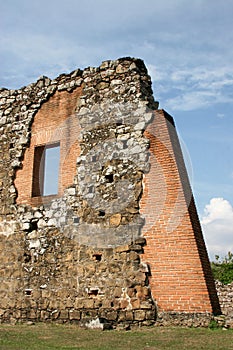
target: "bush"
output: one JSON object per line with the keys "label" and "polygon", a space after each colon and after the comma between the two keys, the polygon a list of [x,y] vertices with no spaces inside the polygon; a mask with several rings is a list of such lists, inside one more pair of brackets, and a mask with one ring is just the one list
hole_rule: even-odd
{"label": "bush", "polygon": [[232,282],[233,282],[233,254],[230,252],[227,253],[229,254],[222,259],[221,260],[219,256],[215,256],[216,261],[211,263],[212,270],[213,274],[215,280],[218,280],[224,284],[228,284]]}
{"label": "bush", "polygon": [[211,320],[209,324],[208,328],[212,330],[216,330],[220,328],[221,328],[217,321],[215,320]]}

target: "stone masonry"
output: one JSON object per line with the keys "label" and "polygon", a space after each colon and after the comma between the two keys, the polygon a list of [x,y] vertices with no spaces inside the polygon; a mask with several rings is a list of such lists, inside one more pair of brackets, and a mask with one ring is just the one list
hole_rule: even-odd
{"label": "stone masonry", "polygon": [[[142,60],[127,57],[112,61],[105,61],[98,67],[75,71],[52,80],[42,76],[37,82],[18,90],[0,89],[0,143],[1,147],[0,170],[0,280],[0,314],[1,322],[41,321],[72,322],[86,326],[96,321],[113,326],[151,325],[171,315],[185,314],[191,324],[195,315],[206,320],[221,312],[206,250],[173,119],[164,110],[158,110],[158,104],[153,97],[150,78]],[[59,147],[59,168],[57,193],[44,195],[46,149]]]}

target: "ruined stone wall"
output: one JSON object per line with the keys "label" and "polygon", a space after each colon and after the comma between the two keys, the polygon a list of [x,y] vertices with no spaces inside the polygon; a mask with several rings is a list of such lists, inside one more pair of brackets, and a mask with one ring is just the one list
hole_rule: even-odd
{"label": "ruined stone wall", "polygon": [[[100,67],[76,71],[53,80],[43,77],[33,84],[18,90],[0,89],[1,162],[0,167],[0,218],[1,260],[0,314],[2,322],[29,320],[87,323],[97,317],[113,325],[122,324],[149,325],[155,323],[157,311],[213,313],[218,311],[218,303],[201,233],[193,224],[198,219],[195,212],[193,221],[188,210],[191,191],[181,180],[179,161],[173,154],[181,152],[174,149],[176,134],[173,123],[173,130],[164,129],[164,123],[172,119],[161,111],[156,112],[158,105],[153,98],[150,78],[143,62],[138,59],[125,58],[114,61],[104,61]],[[43,155],[35,162],[37,148],[60,143],[60,164],[58,193],[48,196],[42,195],[39,191],[43,182],[43,172],[39,166]],[[188,243],[188,254],[181,255]],[[191,291],[184,296],[184,285]],[[33,183],[35,178],[38,183],[36,192]],[[175,224],[180,215],[182,220]]]}
{"label": "ruined stone wall", "polygon": [[233,321],[233,282],[229,284],[225,285],[219,281],[216,281],[216,285],[217,291],[219,297],[219,301],[221,306],[222,312],[223,314],[232,318],[232,323]]}
{"label": "ruined stone wall", "polygon": [[[144,240],[140,235],[140,228],[143,221],[139,213],[139,200],[142,189],[142,173],[148,169],[148,142],[143,137],[143,129],[154,115],[146,110],[155,105],[151,92],[151,83],[142,60],[125,59],[105,62],[98,68],[88,68],[82,72],[78,70],[67,76],[63,75],[52,81],[43,77],[36,83],[17,91],[1,90],[1,153],[1,220],[0,224],[1,244],[1,321],[18,320],[52,320],[85,323],[97,316],[112,323],[150,324],[154,322],[156,312],[148,280],[148,269],[146,264],[141,263],[140,255],[143,251]],[[61,146],[59,188],[58,194],[54,196],[32,196],[32,182],[35,147],[59,141]]]}

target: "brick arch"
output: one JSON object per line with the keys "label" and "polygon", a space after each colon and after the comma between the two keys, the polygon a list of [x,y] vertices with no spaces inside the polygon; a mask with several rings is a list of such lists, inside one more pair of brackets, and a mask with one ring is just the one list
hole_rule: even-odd
{"label": "brick arch", "polygon": [[42,106],[35,116],[31,129],[31,136],[30,145],[25,152],[22,164],[22,169],[17,170],[15,181],[15,186],[17,190],[18,196],[16,200],[18,204],[25,204],[36,205],[46,201],[50,200],[55,196],[42,197],[40,196],[32,197],[33,172],[33,168],[35,152],[35,147],[51,144],[60,143],[60,168],[58,190],[56,197],[60,197],[62,195],[65,188],[73,184],[76,168],[76,160],[80,153],[80,148],[77,140],[79,136],[80,129],[78,120],[75,116],[75,111],[78,100],[81,94],[81,88],[78,88],[70,93],[66,91],[57,92],[46,102]]}

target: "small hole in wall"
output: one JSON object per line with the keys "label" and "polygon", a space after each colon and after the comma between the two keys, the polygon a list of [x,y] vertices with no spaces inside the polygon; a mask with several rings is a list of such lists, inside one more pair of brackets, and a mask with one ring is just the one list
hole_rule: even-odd
{"label": "small hole in wall", "polygon": [[30,231],[38,230],[36,229],[38,228],[37,221],[32,221],[30,224]]}
{"label": "small hole in wall", "polygon": [[31,255],[30,255],[26,253],[24,253],[24,262],[27,263],[31,261]]}
{"label": "small hole in wall", "polygon": [[99,210],[99,214],[97,214],[101,217],[104,217],[105,215],[105,211],[103,210]]}
{"label": "small hole in wall", "polygon": [[27,296],[31,296],[32,294],[32,290],[30,289],[26,289],[25,292],[26,297]]}
{"label": "small hole in wall", "polygon": [[99,292],[99,290],[97,289],[91,289],[90,291],[89,289],[88,295],[91,296],[97,296]]}
{"label": "small hole in wall", "polygon": [[102,254],[93,254],[93,256],[94,260],[99,261],[101,261],[102,257]]}
{"label": "small hole in wall", "polygon": [[109,175],[105,175],[105,179],[108,181],[106,182],[113,183],[114,179],[113,174],[107,174]]}
{"label": "small hole in wall", "polygon": [[112,308],[114,306],[114,302],[111,302],[110,306],[111,305]]}
{"label": "small hole in wall", "polygon": [[123,147],[123,149],[127,149],[128,145],[127,144],[127,140],[123,140],[125,141],[122,141]]}
{"label": "small hole in wall", "polygon": [[78,224],[79,222],[79,217],[74,217],[73,219],[73,223]]}

